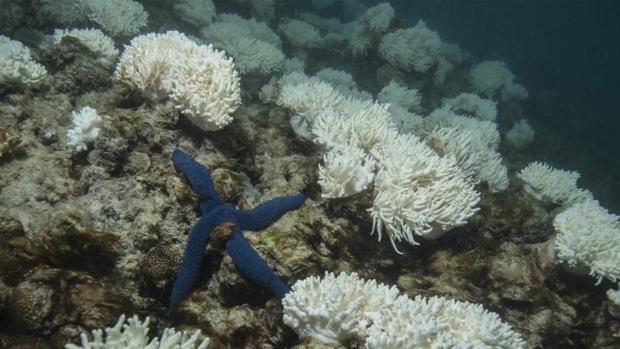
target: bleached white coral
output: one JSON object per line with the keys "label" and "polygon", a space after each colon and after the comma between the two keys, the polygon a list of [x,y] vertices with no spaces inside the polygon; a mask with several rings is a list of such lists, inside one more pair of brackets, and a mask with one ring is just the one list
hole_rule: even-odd
{"label": "bleached white coral", "polygon": [[142,95],[152,100],[162,99],[168,96],[170,87],[168,82],[172,65],[184,56],[190,55],[197,45],[183,34],[176,31],[170,31],[163,34],[150,33],[133,38],[129,45],[125,45],[125,49],[121,56],[114,75],[117,80],[142,93]]}
{"label": "bleached white coral", "polygon": [[311,25],[303,21],[295,19],[287,19],[285,18],[279,26],[279,30],[290,43],[295,47],[304,49],[315,48],[320,46],[322,42],[321,36],[318,30]]}
{"label": "bleached white coral", "polygon": [[397,349],[418,348],[422,349],[441,348],[520,349],[526,349],[526,343],[518,333],[495,313],[487,311],[482,305],[459,301],[447,298],[434,296],[429,298],[417,296],[413,300],[401,295],[392,306],[382,308],[377,316],[373,316],[373,325],[369,327],[365,348],[370,349]]}
{"label": "bleached white coral", "polygon": [[176,107],[196,125],[204,130],[219,130],[232,121],[231,115],[241,103],[238,73],[231,58],[227,58],[224,52],[216,50],[211,46],[198,45],[184,35],[175,31],[171,31],[164,34],[148,34],[134,38],[126,48],[121,57],[115,73],[117,79],[152,99],[157,99],[168,96],[176,103]]}
{"label": "bleached white coral", "polygon": [[410,112],[396,104],[390,104],[389,111],[392,121],[398,130],[402,133],[410,133],[414,134],[419,135],[424,133],[424,120],[422,116],[412,112]]}
{"label": "bleached white coral", "polygon": [[399,29],[394,32],[386,34],[383,38],[379,46],[379,55],[390,64],[406,71],[410,71],[414,70],[421,73],[427,72],[436,62],[439,56],[441,45],[441,41],[439,35],[434,31],[428,29],[424,21],[420,20],[414,28],[403,29]]}
{"label": "bleached white coral", "polygon": [[326,82],[330,84],[335,87],[340,87],[346,89],[356,89],[357,87],[356,83],[353,78],[351,74],[343,71],[331,68],[324,68],[316,73],[315,76],[321,80]]}
{"label": "bleached white coral", "polygon": [[567,209],[556,216],[553,222],[554,227],[558,234],[554,240],[554,247],[559,259],[574,268],[587,268],[592,276],[596,278],[599,284],[604,277],[616,283],[620,278],[620,217],[610,213],[596,201],[592,199],[588,199],[575,203]]}
{"label": "bleached white coral", "polygon": [[474,90],[478,93],[488,97],[493,97],[499,94],[503,100],[518,99],[522,99],[527,98],[528,94],[524,87],[515,82],[515,75],[511,72],[503,61],[484,61],[471,68],[470,73],[470,77]]}
{"label": "bleached white coral", "polygon": [[81,0],[89,19],[97,23],[107,32],[114,36],[126,36],[133,35],[139,32],[141,28],[147,25],[148,19],[148,14],[140,3],[132,0]]}
{"label": "bleached white coral", "polygon": [[368,49],[375,45],[378,40],[388,29],[395,14],[395,11],[389,3],[383,2],[368,9],[364,15],[359,19],[350,40],[350,46],[354,55],[361,55],[366,53]]}
{"label": "bleached white coral", "polygon": [[501,157],[497,150],[499,142],[499,133],[494,122],[462,116],[457,114],[446,108],[439,108],[434,111],[424,120],[430,141],[434,148],[444,154],[453,156],[466,175],[480,181],[488,182],[491,192],[499,192],[507,189],[509,184],[507,169],[501,162]]}
{"label": "bleached white coral", "polygon": [[421,95],[417,89],[409,89],[405,86],[400,85],[400,84],[393,80],[381,90],[377,96],[377,100],[382,103],[389,103],[392,105],[397,105],[409,111],[419,111],[421,107]]}
{"label": "bleached white coral", "polygon": [[282,66],[282,73],[284,74],[288,74],[293,72],[297,72],[304,73],[305,69],[305,62],[297,58],[293,57],[294,58],[289,58],[284,60]]}
{"label": "bleached white coral", "polygon": [[424,119],[426,129],[430,131],[438,127],[457,127],[463,129],[468,129],[477,132],[480,142],[486,145],[490,149],[497,149],[500,139],[500,135],[496,124],[490,121],[471,118],[457,114],[446,108],[440,108],[436,109]]}
{"label": "bleached white coral", "polygon": [[114,41],[108,36],[98,29],[82,29],[62,30],[56,29],[53,36],[56,43],[60,43],[64,37],[71,37],[78,40],[92,52],[100,56],[101,63],[108,64],[113,64],[119,54],[118,50],[115,46]]}
{"label": "bleached white coral", "polygon": [[442,106],[458,114],[474,117],[483,120],[494,121],[497,116],[497,111],[496,102],[489,99],[485,99],[481,98],[477,95],[469,93],[461,93],[461,94],[453,98],[444,99]]}
{"label": "bleached white coral", "polygon": [[[315,78],[314,80],[308,78],[301,74],[293,73],[288,75],[288,81],[281,82],[280,94],[276,103],[295,112],[291,121],[293,128],[297,134],[307,139],[311,139],[314,137],[309,132],[317,116],[324,110],[331,110],[337,108],[345,102],[345,98],[330,85]],[[293,81],[289,77],[298,77],[299,80]]]}
{"label": "bleached white coral", "polygon": [[580,176],[579,172],[556,169],[544,163],[538,162],[532,162],[520,171],[517,175],[524,183],[524,189],[530,194],[540,201],[556,203],[562,205],[570,205],[584,201],[592,198],[592,194],[588,190],[577,188],[577,182]]}
{"label": "bleached white coral", "polygon": [[424,297],[418,296],[413,300],[399,293],[398,289],[370,280],[360,279],[356,273],[342,273],[337,276],[327,272],[324,278],[310,277],[296,282],[283,300],[284,314],[284,323],[295,330],[302,339],[311,338],[330,343],[360,342],[365,349],[450,348],[479,348],[524,349],[526,345],[522,337],[496,314],[485,310],[481,305],[458,301],[442,297]]}
{"label": "bleached white coral", "polygon": [[291,291],[285,296],[282,302],[284,310],[283,320],[286,325],[294,329],[301,339],[315,338],[321,341],[331,343],[343,342],[355,338],[364,338],[371,315],[392,304],[399,294],[398,289],[381,284],[373,280],[363,280],[355,273],[342,273],[336,276],[332,273],[326,273],[323,278],[311,277],[298,281],[291,287]]}
{"label": "bleached white coral", "polygon": [[347,72],[331,68],[324,68],[316,73],[315,76],[319,79],[330,84],[341,93],[344,97],[352,97],[366,100],[367,99],[372,99],[372,96],[367,92],[358,90],[357,85],[352,76],[352,75]]}
{"label": "bleached white coral", "polygon": [[218,22],[213,23],[201,31],[201,35],[210,43],[219,48],[223,49],[235,58],[235,62],[239,70],[243,74],[249,74],[253,73],[266,74],[279,71],[285,58],[284,54],[279,49],[281,42],[278,36],[263,23],[244,19],[236,15],[228,14],[221,14],[218,18]]}
{"label": "bleached white coral", "polygon": [[281,48],[281,38],[265,23],[256,21],[254,18],[246,19],[234,14],[223,13],[218,16],[217,23],[223,23],[236,25],[237,29],[234,29],[228,25],[225,29],[234,32],[238,31],[235,36],[246,36],[255,38],[269,43],[276,47]]}
{"label": "bleached white coral", "polygon": [[68,145],[78,152],[86,150],[89,143],[94,142],[99,133],[99,126],[101,125],[102,119],[98,114],[96,110],[88,106],[83,108],[78,112],[72,111],[72,121],[73,127],[67,131],[67,136],[68,140],[67,141]]}
{"label": "bleached white coral", "polygon": [[0,35],[0,84],[15,84],[27,86],[34,86],[40,83],[47,75],[47,71],[44,66],[38,63],[33,60],[29,49],[20,42],[11,39],[5,36]]}
{"label": "bleached white coral", "polygon": [[[378,171],[375,177],[374,204],[369,211],[373,220],[373,233],[377,230],[380,240],[383,233],[387,234],[396,250],[396,243],[403,240],[415,245],[414,235],[435,238],[454,227],[463,224],[475,212],[479,197],[453,159],[449,157],[442,158],[414,135],[398,135],[389,110],[389,105],[353,98],[346,98],[328,84],[300,74],[288,74],[277,103],[295,112],[291,122],[297,133],[329,149],[343,145],[353,145],[372,157],[378,163]],[[333,195],[331,190],[327,195]]]}
{"label": "bleached white coral", "polygon": [[235,62],[241,74],[246,74],[255,73],[266,74],[279,71],[285,58],[284,54],[280,50],[269,43],[252,38],[247,38],[243,37],[235,40],[226,46],[226,51],[235,58]]}
{"label": "bleached white coral", "polygon": [[522,119],[513,125],[513,127],[506,133],[505,137],[508,144],[517,149],[519,149],[533,141],[535,135],[535,131],[533,129],[529,124],[526,119]]}
{"label": "bleached white coral", "polygon": [[92,339],[85,333],[81,333],[81,345],[70,344],[66,344],[65,349],[92,349],[96,348],[101,349],[206,349],[209,342],[209,338],[199,339],[200,334],[199,330],[192,334],[184,331],[180,332],[172,328],[166,328],[160,338],[149,339],[148,335],[150,319],[147,317],[142,323],[137,316],[127,319],[125,315],[121,315],[114,326],[105,330],[97,329],[92,331]]}
{"label": "bleached white coral", "polygon": [[216,10],[212,0],[180,0],[175,2],[174,6],[173,6],[175,14],[183,20],[188,22],[198,27],[206,25],[212,22],[216,15]]}
{"label": "bleached white coral", "polygon": [[74,24],[86,21],[87,17],[81,5],[81,1],[71,0],[38,0],[33,7],[37,11],[37,16],[44,20],[50,20],[55,23],[59,23],[67,25]]}
{"label": "bleached white coral", "polygon": [[354,144],[367,152],[385,139],[396,136],[396,132],[390,118],[387,105],[377,103],[370,101],[366,101],[351,99],[346,99],[342,105],[337,105],[332,109],[328,109],[320,112],[310,127],[316,143],[330,147],[346,144]]}
{"label": "bleached white coral", "polygon": [[176,107],[193,123],[201,129],[209,131],[221,129],[230,123],[233,119],[231,115],[241,104],[240,87],[240,80],[232,59],[227,57],[224,52],[216,50],[211,46],[196,46],[190,55],[181,58],[177,63],[172,66],[170,76],[170,98],[176,103]]}
{"label": "bleached white coral", "polygon": [[413,245],[417,244],[415,237],[419,236],[428,239],[434,239],[456,226],[463,225],[476,211],[480,197],[451,157],[441,157],[414,135],[408,134],[390,138],[380,143],[373,149],[373,154],[380,167],[375,179],[375,195],[373,206],[369,209],[373,222],[373,234],[376,230],[380,241],[383,233],[387,234],[394,248],[398,252],[396,244],[403,240]]}
{"label": "bleached white coral", "polygon": [[323,165],[319,165],[319,178],[318,182],[322,189],[321,197],[325,198],[344,198],[355,194],[367,189],[374,179],[376,162],[360,148],[352,145],[337,145],[327,152],[323,157]]}
{"label": "bleached white coral", "polygon": [[608,309],[609,313],[617,319],[620,319],[620,290],[609,289],[606,293],[607,298],[608,302]]}

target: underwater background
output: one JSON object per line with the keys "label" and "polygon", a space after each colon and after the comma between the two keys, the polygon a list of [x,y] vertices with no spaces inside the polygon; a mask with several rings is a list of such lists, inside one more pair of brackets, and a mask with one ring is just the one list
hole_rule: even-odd
{"label": "underwater background", "polygon": [[620,1],[449,0],[373,1],[353,0],[0,0],[0,348],[620,348],[620,162],[616,153],[620,145],[620,44]]}
{"label": "underwater background", "polygon": [[620,57],[620,47],[613,44],[620,33],[620,23],[615,20],[620,12],[620,5],[615,1],[435,1],[393,1],[398,13],[413,23],[422,18],[439,29],[444,37],[465,47],[480,57],[492,57],[506,61],[532,93],[525,106],[527,114],[532,116],[530,121],[539,134],[530,152],[535,157],[563,168],[571,168],[581,173],[583,183],[596,194],[597,198],[615,212],[620,211],[618,164],[615,153],[620,141],[615,135],[620,128],[620,102],[616,82],[620,76],[620,68],[616,63]]}

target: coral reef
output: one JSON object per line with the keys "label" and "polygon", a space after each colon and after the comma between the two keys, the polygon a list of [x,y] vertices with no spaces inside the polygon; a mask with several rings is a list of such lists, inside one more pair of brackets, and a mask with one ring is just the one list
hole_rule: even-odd
{"label": "coral reef", "polygon": [[[618,283],[618,217],[593,200],[595,195],[577,184],[578,173],[553,169],[528,153],[543,137],[531,141],[525,88],[510,57],[478,57],[466,47],[440,41],[441,28],[432,20],[411,23],[398,12],[395,1],[370,7],[357,0],[319,0],[295,3],[278,0],[97,1],[2,1],[0,49],[0,337],[0,347],[48,349],[113,345],[204,347],[203,333],[211,348],[395,348],[415,344],[443,347],[619,348]],[[245,228],[262,229],[259,234],[241,233]]]}

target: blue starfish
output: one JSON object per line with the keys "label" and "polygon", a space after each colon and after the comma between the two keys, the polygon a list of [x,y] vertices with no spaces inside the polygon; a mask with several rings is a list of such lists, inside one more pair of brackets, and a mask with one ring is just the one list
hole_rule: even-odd
{"label": "blue starfish", "polygon": [[183,259],[173,286],[168,311],[168,315],[188,293],[195,283],[199,275],[209,234],[215,228],[224,223],[232,223],[232,233],[226,244],[226,248],[237,269],[243,276],[268,289],[281,298],[290,290],[270,268],[243,236],[240,229],[256,231],[266,228],[272,224],[288,211],[297,209],[303,205],[305,198],[304,193],[277,198],[264,203],[251,210],[237,209],[232,205],[221,200],[215,188],[209,170],[183,152],[177,149],[172,153],[172,162],[177,172],[181,172],[190,184],[193,190],[199,197],[201,217],[189,233]]}

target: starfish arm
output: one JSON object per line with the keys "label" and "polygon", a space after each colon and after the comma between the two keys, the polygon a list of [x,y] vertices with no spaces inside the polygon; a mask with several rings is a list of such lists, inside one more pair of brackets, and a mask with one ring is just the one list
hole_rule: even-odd
{"label": "starfish arm", "polygon": [[218,203],[222,203],[219,195],[215,189],[209,170],[177,148],[172,155],[172,160],[175,170],[182,173],[190,184],[194,192],[201,197],[201,201]]}
{"label": "starfish arm", "polygon": [[264,229],[271,225],[281,217],[288,211],[295,210],[302,206],[305,200],[305,196],[302,192],[291,196],[279,197],[261,204],[255,208],[250,210],[238,210],[234,211],[234,214],[237,219],[238,224],[242,230],[249,230],[256,231]]}
{"label": "starfish arm", "polygon": [[187,294],[191,289],[198,278],[204,256],[204,252],[208,239],[210,231],[226,220],[226,209],[216,209],[211,214],[201,217],[193,227],[188,236],[186,246],[181,264],[178,270],[176,279],[173,285],[168,311],[168,315]]}
{"label": "starfish arm", "polygon": [[238,271],[245,277],[251,280],[261,286],[267,288],[281,299],[289,290],[288,286],[271,270],[267,264],[247,241],[237,228],[233,233],[232,237],[227,241],[226,246],[227,250],[231,257]]}

